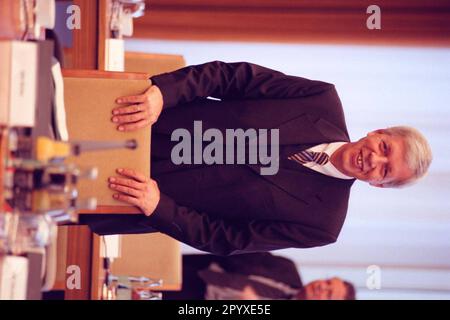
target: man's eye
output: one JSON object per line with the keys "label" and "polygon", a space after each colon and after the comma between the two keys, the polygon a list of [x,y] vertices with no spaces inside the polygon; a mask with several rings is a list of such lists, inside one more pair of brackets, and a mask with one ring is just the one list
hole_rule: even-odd
{"label": "man's eye", "polygon": [[388,150],[387,145],[385,142],[386,141],[382,141],[383,151],[386,156],[387,153],[387,148]]}
{"label": "man's eye", "polygon": [[388,171],[388,170],[387,166],[384,167],[383,178],[386,178]]}

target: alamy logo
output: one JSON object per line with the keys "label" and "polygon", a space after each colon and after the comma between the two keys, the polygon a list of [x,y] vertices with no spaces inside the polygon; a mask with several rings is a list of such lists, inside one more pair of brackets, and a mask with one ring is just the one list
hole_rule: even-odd
{"label": "alamy logo", "polygon": [[67,19],[66,21],[66,25],[69,30],[80,29],[81,29],[81,10],[79,6],[77,5],[69,5],[66,9],[66,13],[70,15]]}
{"label": "alamy logo", "polygon": [[[194,121],[193,138],[189,130],[182,128],[177,129],[172,132],[171,140],[180,142],[174,146],[171,152],[171,159],[173,163],[177,165],[184,164],[257,164],[261,164],[260,175],[275,175],[279,169],[279,129],[249,129],[245,130],[241,129],[225,129],[225,137],[220,129],[210,128],[203,132],[202,121]],[[204,142],[208,143],[203,149]],[[270,140],[267,139],[270,133]]]}
{"label": "alamy logo", "polygon": [[366,285],[369,290],[380,289],[381,289],[381,268],[377,265],[371,265],[367,267],[366,272],[368,274],[368,278],[366,280]]}
{"label": "alamy logo", "polygon": [[81,270],[79,266],[77,265],[69,265],[66,270],[67,277],[66,282],[66,288],[70,290],[79,289],[77,290],[81,289]]}
{"label": "alamy logo", "polygon": [[369,30],[380,30],[381,28],[381,8],[377,5],[371,5],[367,7],[366,13],[371,15],[367,18],[366,22],[366,25]]}

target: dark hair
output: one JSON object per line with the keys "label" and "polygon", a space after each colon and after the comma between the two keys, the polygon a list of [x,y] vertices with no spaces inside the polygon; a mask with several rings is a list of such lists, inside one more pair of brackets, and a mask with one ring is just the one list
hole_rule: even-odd
{"label": "dark hair", "polygon": [[356,300],[356,291],[354,286],[352,283],[345,281],[342,282],[344,283],[346,290],[346,294],[344,300]]}

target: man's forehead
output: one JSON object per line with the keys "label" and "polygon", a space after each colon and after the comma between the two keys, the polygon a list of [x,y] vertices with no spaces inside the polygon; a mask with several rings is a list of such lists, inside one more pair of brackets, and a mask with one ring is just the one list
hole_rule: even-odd
{"label": "man's forehead", "polygon": [[406,155],[407,153],[407,146],[404,138],[400,136],[392,135],[388,135],[391,143],[391,159],[390,164],[392,173],[389,176],[388,182],[396,181],[400,181],[409,179],[414,173],[409,166]]}

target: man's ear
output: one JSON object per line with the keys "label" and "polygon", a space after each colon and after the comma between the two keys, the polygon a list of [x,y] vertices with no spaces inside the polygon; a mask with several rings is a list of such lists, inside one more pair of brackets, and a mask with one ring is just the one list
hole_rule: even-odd
{"label": "man's ear", "polygon": [[381,188],[385,188],[385,185],[383,184],[373,183],[369,183],[370,185],[376,187]]}

